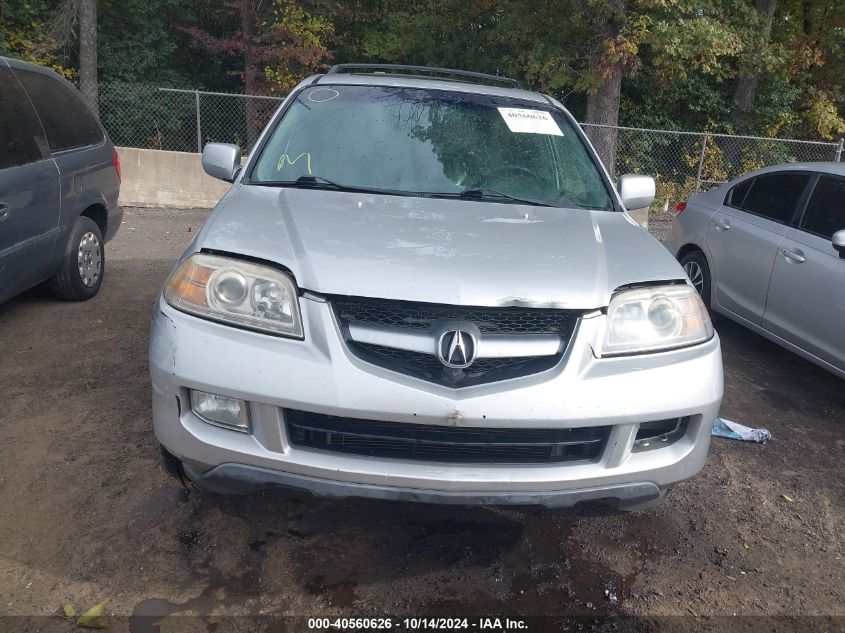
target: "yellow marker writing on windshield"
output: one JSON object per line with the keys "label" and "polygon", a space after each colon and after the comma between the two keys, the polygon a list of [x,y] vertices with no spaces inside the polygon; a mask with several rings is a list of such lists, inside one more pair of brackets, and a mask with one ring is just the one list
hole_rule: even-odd
{"label": "yellow marker writing on windshield", "polygon": [[310,153],[304,152],[293,159],[286,153],[281,155],[277,164],[277,171],[282,171],[285,165],[285,164],[293,166],[301,157],[306,157],[306,163],[308,174],[312,175],[311,164],[311,157]]}

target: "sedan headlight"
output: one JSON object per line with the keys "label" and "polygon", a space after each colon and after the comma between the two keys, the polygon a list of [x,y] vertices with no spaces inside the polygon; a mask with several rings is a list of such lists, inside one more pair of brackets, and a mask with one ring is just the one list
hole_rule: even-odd
{"label": "sedan headlight", "polygon": [[227,257],[198,253],[188,258],[177,267],[166,283],[164,297],[168,304],[179,310],[205,318],[259,331],[296,338],[303,338],[303,333],[296,289],[292,280],[285,274],[273,268]]}
{"label": "sedan headlight", "polygon": [[601,356],[607,356],[651,352],[687,346],[708,341],[713,335],[713,327],[706,309],[700,297],[693,287],[679,284],[666,286],[638,288],[619,292],[613,297],[607,310],[607,326]]}

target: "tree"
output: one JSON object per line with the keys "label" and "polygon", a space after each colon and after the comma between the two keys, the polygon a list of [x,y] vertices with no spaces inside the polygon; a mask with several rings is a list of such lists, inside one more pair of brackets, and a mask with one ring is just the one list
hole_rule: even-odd
{"label": "tree", "polygon": [[[300,79],[324,67],[332,56],[324,41],[334,31],[331,22],[324,16],[310,13],[302,4],[287,0],[235,0],[226,6],[238,12],[241,27],[227,36],[216,36],[203,29],[192,27],[182,28],[197,44],[214,54],[235,56],[242,59],[242,69],[239,73],[246,94],[269,93],[286,94]],[[247,143],[253,145],[261,127],[255,104],[251,99],[246,101]]]}
{"label": "tree", "polygon": [[172,24],[178,21],[197,20],[200,12],[206,9],[196,2],[188,3],[183,0],[98,0],[97,14],[98,30],[98,66],[101,91],[105,83],[149,84],[180,87],[188,84],[192,65],[196,60],[185,54],[190,42],[185,34],[172,28]]}
{"label": "tree", "polygon": [[[43,64],[88,87],[99,77],[103,117],[108,115],[105,95],[124,94],[123,107],[129,107],[150,85],[205,87],[214,91],[285,94],[303,77],[322,70],[331,61],[406,63],[452,67],[511,76],[564,102],[579,120],[607,125],[622,125],[836,139],[845,127],[845,0],[354,0],[95,0],[54,0],[0,0],[0,53]],[[601,155],[613,171],[616,139],[613,130],[587,127]],[[263,115],[249,107],[241,134],[250,143],[263,123]],[[93,73],[90,51],[96,54],[98,75]]]}
{"label": "tree", "polygon": [[96,0],[79,0],[79,88],[83,96],[95,112],[99,112],[98,85],[97,46],[97,5]]}
{"label": "tree", "polygon": [[778,73],[769,72],[761,83],[762,104],[755,103],[755,116],[749,122],[752,127],[766,129],[771,133],[796,135],[802,138],[835,140],[845,134],[845,75],[842,71],[845,66],[845,0],[780,0],[775,21],[772,28],[771,41],[777,46],[775,53],[782,61]]}
{"label": "tree", "polygon": [[303,3],[286,0],[234,0],[224,5],[239,16],[239,28],[224,36],[213,35],[207,30],[192,26],[181,28],[192,38],[193,42],[215,55],[227,55],[240,58],[243,64],[238,72],[247,94],[262,92],[285,94],[303,77],[324,67],[333,58],[325,43],[333,31],[333,25],[327,16],[309,12]]}
{"label": "tree", "polygon": [[735,84],[733,96],[734,104],[731,110],[730,119],[736,129],[740,129],[744,126],[749,112],[753,108],[761,73],[764,69],[762,58],[769,45],[769,40],[777,2],[776,0],[755,0],[754,6],[758,15],[759,25],[759,32],[741,65]]}
{"label": "tree", "polygon": [[29,0],[25,2],[5,2],[0,0],[0,54],[9,56],[48,67],[68,78],[72,78],[74,73],[69,60],[62,53],[67,44],[74,40],[73,29],[76,13],[75,0]]}
{"label": "tree", "polygon": [[[612,0],[605,2],[596,2],[588,3],[587,14],[592,33],[590,50],[589,75],[594,83],[588,90],[585,122],[602,126],[616,126],[618,122],[621,94],[622,78],[626,65],[630,65],[636,52],[636,46],[627,47],[623,35],[628,23],[627,8],[627,0]],[[588,134],[600,157],[610,173],[614,173],[616,152],[617,132],[613,127],[588,128]]]}

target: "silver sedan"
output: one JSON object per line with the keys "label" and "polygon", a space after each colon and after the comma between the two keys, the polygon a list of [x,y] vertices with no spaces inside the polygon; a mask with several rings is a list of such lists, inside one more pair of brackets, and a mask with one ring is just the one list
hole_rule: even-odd
{"label": "silver sedan", "polygon": [[845,210],[845,164],[820,162],[778,165],[753,172],[705,193],[698,194],[678,206],[678,214],[664,243],[681,263],[692,282],[712,311],[728,317],[839,376],[845,377]]}

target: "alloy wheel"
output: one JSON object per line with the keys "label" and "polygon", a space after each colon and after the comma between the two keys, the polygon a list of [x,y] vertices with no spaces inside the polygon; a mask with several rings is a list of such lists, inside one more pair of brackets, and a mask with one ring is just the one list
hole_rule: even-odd
{"label": "alloy wheel", "polygon": [[694,287],[699,294],[703,294],[704,282],[704,275],[701,267],[696,261],[687,261],[683,267]]}

